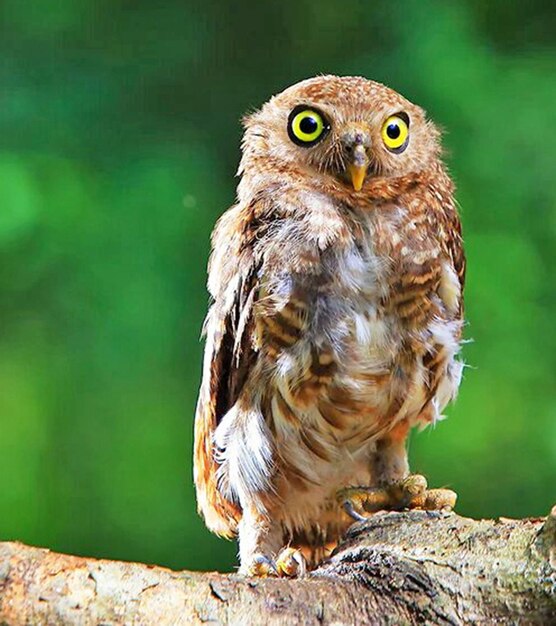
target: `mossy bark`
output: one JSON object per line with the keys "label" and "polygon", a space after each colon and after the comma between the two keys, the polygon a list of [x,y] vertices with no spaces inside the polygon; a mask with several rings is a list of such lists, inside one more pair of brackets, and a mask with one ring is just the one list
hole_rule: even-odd
{"label": "mossy bark", "polygon": [[162,567],[68,556],[16,543],[0,543],[0,624],[82,624],[155,624],[159,626],[183,624],[290,624],[392,624],[556,624],[556,506],[546,519],[500,520],[472,520],[453,514],[434,514],[417,511],[379,514],[352,527],[331,559],[310,575],[302,580],[252,579],[214,573],[174,572]]}

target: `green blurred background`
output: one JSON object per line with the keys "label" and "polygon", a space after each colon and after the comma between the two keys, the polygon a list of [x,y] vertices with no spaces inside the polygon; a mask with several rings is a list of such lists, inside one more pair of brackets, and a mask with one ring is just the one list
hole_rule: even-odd
{"label": "green blurred background", "polygon": [[232,568],[236,546],[210,535],[196,514],[191,474],[192,421],[201,365],[200,329],[207,303],[205,274],[210,232],[216,219],[234,200],[242,114],[290,84],[316,73],[360,74],[385,82],[421,105],[446,129],[447,160],[458,186],[469,260],[467,296],[467,370],[458,403],[448,411],[450,419],[411,439],[412,465],[437,486],[452,485],[460,494],[459,512],[474,516],[543,515],[556,500],[556,353],[554,272],[556,221],[554,174],[556,151],[555,21],[552,2],[409,0],[361,3],[296,0],[261,2],[114,0],[3,0],[1,7],[0,72],[0,535],[66,552],[160,563],[176,568]]}

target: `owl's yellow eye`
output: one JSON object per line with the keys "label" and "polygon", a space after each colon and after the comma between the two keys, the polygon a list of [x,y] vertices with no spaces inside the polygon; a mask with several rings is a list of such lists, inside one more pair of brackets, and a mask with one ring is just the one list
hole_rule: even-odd
{"label": "owl's yellow eye", "polygon": [[313,145],[323,138],[330,127],[323,115],[314,109],[300,106],[293,109],[289,116],[288,123],[288,134],[291,140],[298,145],[307,147]]}
{"label": "owl's yellow eye", "polygon": [[382,130],[382,138],[385,145],[389,150],[395,153],[403,152],[407,146],[409,137],[409,132],[408,119],[407,121],[400,115],[390,116],[384,123]]}

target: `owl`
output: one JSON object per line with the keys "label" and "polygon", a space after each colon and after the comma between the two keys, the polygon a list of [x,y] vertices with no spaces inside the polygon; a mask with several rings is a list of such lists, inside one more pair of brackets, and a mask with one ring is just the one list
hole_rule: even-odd
{"label": "owl", "polygon": [[205,323],[206,342],[202,380],[195,419],[194,474],[199,509],[209,529],[222,536],[239,538],[240,573],[247,575],[299,576],[324,558],[350,524],[378,510],[413,508],[436,509],[454,506],[456,494],[446,489],[428,489],[425,477],[409,473],[406,443],[411,428],[435,423],[459,388],[463,365],[457,358],[461,343],[465,262],[453,184],[442,162],[439,131],[421,109],[385,85],[360,77],[319,76],[299,83],[271,98],[260,110],[246,117],[236,203],[221,216],[213,232],[208,284],[212,302]]}

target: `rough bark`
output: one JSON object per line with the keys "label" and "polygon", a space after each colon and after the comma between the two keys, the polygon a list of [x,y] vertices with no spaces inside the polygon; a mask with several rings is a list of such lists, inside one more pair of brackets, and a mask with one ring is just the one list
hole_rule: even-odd
{"label": "rough bark", "polygon": [[0,624],[77,624],[81,625],[116,624],[292,624],[556,624],[556,506],[546,519],[507,519],[475,521],[452,514],[434,514],[416,511],[378,514],[366,522],[354,525],[330,560],[303,580],[251,579],[213,573],[175,572],[160,567],[63,555],[17,543],[0,543]]}

